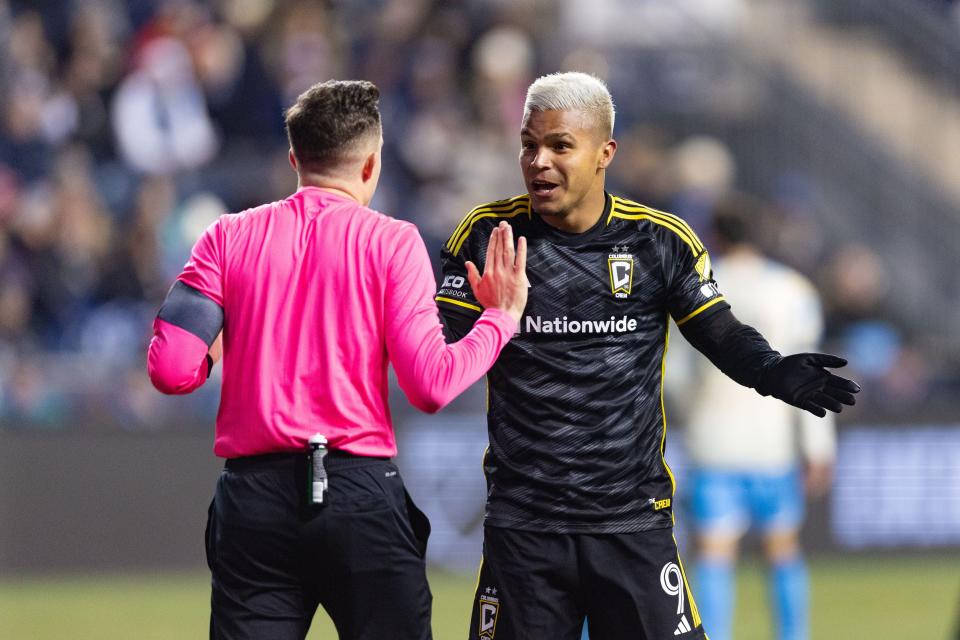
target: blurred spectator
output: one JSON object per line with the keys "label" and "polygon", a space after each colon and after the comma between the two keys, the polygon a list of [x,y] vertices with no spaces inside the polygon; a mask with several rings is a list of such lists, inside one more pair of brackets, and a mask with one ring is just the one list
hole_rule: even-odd
{"label": "blurred spectator", "polygon": [[276,26],[269,41],[268,57],[272,66],[271,70],[280,87],[280,103],[291,104],[296,97],[319,79],[337,77],[342,71],[339,58],[339,48],[335,38],[337,31],[328,10],[320,3],[309,0],[295,0],[279,5]]}
{"label": "blurred spectator", "polygon": [[115,88],[121,77],[124,62],[122,44],[129,33],[130,26],[123,17],[122,4],[116,1],[99,0],[78,6],[71,29],[68,57],[63,69],[64,109],[72,116],[72,139],[83,142],[99,161],[107,160],[112,154],[112,139],[106,99],[107,94]]}
{"label": "blurred spectator", "polygon": [[51,77],[55,58],[53,48],[45,36],[40,16],[35,13],[23,13],[14,19],[5,49],[3,81],[5,90],[2,101],[2,135],[0,139],[0,161],[14,168],[19,177],[25,180],[40,178],[49,167],[49,160],[52,149],[44,131],[44,110],[51,91]]}
{"label": "blurred spectator", "polygon": [[[666,46],[672,43],[696,44],[706,42],[715,37],[730,38],[736,35],[746,16],[747,8],[742,0],[678,0],[668,3],[651,0],[596,0],[586,3],[575,0],[562,0],[561,4],[565,30],[571,36],[580,35],[592,42],[604,41],[619,44]],[[623,28],[625,25],[643,25],[643,28]]]}
{"label": "blurred spectator", "polygon": [[932,375],[929,365],[906,340],[900,329],[884,318],[884,309],[889,293],[889,277],[882,261],[875,251],[861,243],[848,243],[837,248],[826,262],[821,275],[829,317],[828,337],[842,353],[848,354],[856,375],[864,382],[865,398],[870,403],[890,409],[922,402],[928,394]]}
{"label": "blurred spectator", "polygon": [[16,427],[29,426],[40,426],[46,428],[63,428],[68,425],[64,420],[67,414],[66,400],[57,386],[51,385],[44,369],[34,358],[22,358],[6,364],[10,366],[10,373],[0,388],[0,409],[7,425]]}
{"label": "blurred spectator", "polygon": [[824,288],[828,306],[834,321],[846,323],[862,320],[871,317],[879,312],[887,294],[889,279],[882,261],[872,249],[860,243],[851,243],[838,248],[830,258],[825,266],[825,284]]}
{"label": "blurred spectator", "polygon": [[799,171],[789,170],[779,174],[775,180],[772,210],[761,222],[765,227],[769,238],[767,246],[786,263],[806,273],[815,273],[819,267],[824,256],[826,239],[815,215],[818,192],[811,176]]}
{"label": "blurred spectator", "polygon": [[159,227],[173,209],[176,201],[175,186],[170,178],[163,176],[145,177],[136,196],[133,214],[122,222],[110,256],[106,261],[98,286],[97,298],[106,301],[112,300],[145,301],[157,304],[162,300],[164,293],[161,283],[165,282],[168,274],[162,269]]}
{"label": "blurred spectator", "polygon": [[123,158],[136,169],[154,175],[198,168],[211,160],[218,149],[218,139],[206,108],[205,99],[196,79],[189,54],[183,43],[167,36],[148,41],[138,53],[135,69],[121,81],[113,100],[112,111],[114,129]]}
{"label": "blurred spectator", "polygon": [[674,196],[678,189],[678,179],[672,165],[667,160],[670,154],[670,136],[664,129],[650,126],[637,125],[616,136],[620,143],[618,154],[623,156],[620,161],[611,165],[611,181],[623,192],[636,201],[641,202],[660,210],[669,210]]}
{"label": "blurred spectator", "polygon": [[717,139],[706,136],[694,136],[684,140],[673,149],[669,158],[677,181],[677,190],[668,209],[684,218],[693,228],[706,228],[710,218],[710,212],[719,199],[730,191],[734,184],[736,168],[731,154],[727,146]]}

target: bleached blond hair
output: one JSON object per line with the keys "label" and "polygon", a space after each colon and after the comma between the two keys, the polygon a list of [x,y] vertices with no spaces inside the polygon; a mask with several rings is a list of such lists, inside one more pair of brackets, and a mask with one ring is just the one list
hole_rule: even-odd
{"label": "bleached blond hair", "polygon": [[580,111],[590,116],[598,128],[605,136],[612,137],[615,117],[615,110],[611,95],[605,83],[595,76],[580,72],[563,72],[542,76],[532,83],[528,89],[524,109],[524,120],[534,111],[556,110],[561,111]]}

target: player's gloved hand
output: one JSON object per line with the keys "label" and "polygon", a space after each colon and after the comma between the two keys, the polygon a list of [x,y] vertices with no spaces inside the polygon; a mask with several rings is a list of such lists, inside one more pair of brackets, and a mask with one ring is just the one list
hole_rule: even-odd
{"label": "player's gloved hand", "polygon": [[827,410],[839,413],[844,405],[855,405],[855,395],[861,388],[856,382],[830,373],[823,367],[838,368],[848,364],[845,359],[833,355],[813,353],[801,353],[780,358],[763,371],[756,389],[761,395],[774,397],[799,408],[806,410],[819,417],[824,417]]}

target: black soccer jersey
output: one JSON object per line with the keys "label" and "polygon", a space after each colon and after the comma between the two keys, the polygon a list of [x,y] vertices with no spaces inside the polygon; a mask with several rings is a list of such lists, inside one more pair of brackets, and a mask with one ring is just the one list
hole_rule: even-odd
{"label": "black soccer jersey", "polygon": [[625,533],[672,525],[673,476],[664,459],[666,425],[661,394],[670,315],[679,325],[698,315],[729,307],[713,282],[708,253],[692,229],[680,218],[608,194],[604,213],[592,228],[580,234],[563,233],[546,223],[531,210],[527,194],[477,207],[463,219],[442,250],[442,282],[436,299],[450,333],[462,336],[482,311],[467,282],[464,261],[471,260],[482,270],[489,233],[502,220],[508,220],[517,236],[526,236],[528,243],[527,273],[531,289],[519,332],[504,349],[488,376],[488,424],[490,445],[483,462],[488,484],[487,525],[563,533]]}

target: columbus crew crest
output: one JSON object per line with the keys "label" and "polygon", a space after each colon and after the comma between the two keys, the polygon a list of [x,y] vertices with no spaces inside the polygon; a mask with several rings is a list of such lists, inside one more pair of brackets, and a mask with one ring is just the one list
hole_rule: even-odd
{"label": "columbus crew crest", "polygon": [[[481,595],[479,598],[479,638],[482,640],[494,640],[496,628],[499,610],[499,599],[494,595]],[[491,590],[488,586],[486,590],[488,594],[491,592],[496,593],[496,589]]]}
{"label": "columbus crew crest", "polygon": [[612,253],[608,255],[608,268],[611,286],[611,291],[616,298],[627,298],[630,294],[632,290],[632,286],[634,263],[634,258],[632,254],[628,253],[628,246],[621,247],[615,246]]}
{"label": "columbus crew crest", "polygon": [[712,276],[712,267],[709,255],[706,250],[703,250],[696,260],[695,269],[700,277],[700,281],[702,282],[710,280]]}

